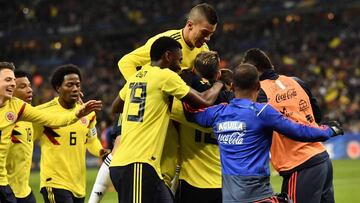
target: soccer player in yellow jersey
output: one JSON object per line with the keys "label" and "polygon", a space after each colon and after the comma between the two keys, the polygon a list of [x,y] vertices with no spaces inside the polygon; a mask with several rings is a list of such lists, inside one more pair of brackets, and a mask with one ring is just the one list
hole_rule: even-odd
{"label": "soccer player in yellow jersey", "polygon": [[[9,184],[12,189],[14,193],[18,203],[35,203],[36,201],[29,184],[30,170],[31,170],[33,149],[33,126],[31,122],[18,121],[11,133],[11,144],[8,155],[6,163],[6,167]],[[15,70],[16,83],[16,87],[14,91],[13,96],[18,98],[28,103],[31,103],[33,94],[30,81],[29,80],[26,72],[19,70]]]}
{"label": "soccer player in yellow jersey", "polygon": [[197,105],[210,105],[215,101],[218,94],[223,85],[220,82],[215,84],[214,92],[218,92],[210,100],[204,100],[199,92],[187,86],[183,80],[174,71],[180,70],[180,62],[182,58],[181,45],[175,40],[169,37],[162,37],[154,41],[150,51],[151,63],[146,65],[129,79],[124,87],[119,94],[122,101],[124,101],[122,119],[122,133],[120,143],[114,154],[110,167],[110,173],[111,179],[118,193],[119,202],[125,203],[132,202],[146,203],[147,202],[157,203],[162,202],[173,202],[173,197],[169,188],[164,184],[160,163],[166,135],[170,118],[169,97],[172,96],[185,101],[189,101]]}
{"label": "soccer player in yellow jersey", "polygon": [[[83,203],[85,198],[86,174],[86,167],[85,158],[87,149],[95,156],[99,156],[102,148],[97,136],[97,131],[95,127],[96,121],[95,113],[92,113],[87,116],[82,118],[77,122],[71,125],[59,128],[53,128],[42,125],[34,125],[34,130],[37,136],[40,140],[41,151],[40,172],[40,182],[41,192],[46,203],[61,202],[71,203],[76,202]],[[36,107],[51,114],[58,115],[75,111],[80,104],[78,102],[80,95],[81,75],[77,66],[70,64],[58,67],[55,71],[51,79],[51,83],[53,87],[59,95],[51,101]]]}
{"label": "soccer player in yellow jersey", "polygon": [[72,112],[61,115],[53,115],[36,109],[29,104],[19,99],[13,97],[13,93],[16,87],[14,72],[15,67],[12,63],[4,62],[0,62],[0,136],[0,203],[17,203],[16,199],[8,183],[6,167],[6,160],[10,144],[10,138],[16,122],[21,121],[25,121],[42,124],[52,127],[59,127],[71,124],[77,121],[84,116],[95,110],[100,110],[102,105],[100,101],[90,100],[79,108]]}
{"label": "soccer player in yellow jersey", "polygon": [[187,21],[183,29],[175,30],[170,30],[159,34],[151,38],[142,46],[129,53],[124,56],[119,60],[118,65],[120,71],[126,80],[130,77],[135,73],[137,68],[149,63],[150,63],[150,48],[154,41],[160,37],[165,36],[170,37],[176,40],[181,44],[182,48],[183,59],[180,65],[181,65],[182,69],[189,69],[193,67],[194,60],[197,54],[201,53],[199,52],[210,50],[206,44],[210,39],[216,29],[217,23],[218,18],[216,12],[213,7],[206,3],[202,3],[197,5],[190,10]]}
{"label": "soccer player in yellow jersey", "polygon": [[[187,21],[183,29],[175,30],[170,30],[159,34],[149,39],[145,44],[121,58],[118,63],[119,69],[126,80],[136,72],[136,68],[144,65],[150,62],[150,48],[153,42],[160,37],[167,36],[176,40],[181,44],[182,48],[183,59],[180,64],[182,69],[191,69],[193,66],[195,57],[203,51],[208,51],[209,49],[206,43],[208,42],[215,31],[216,30],[218,18],[216,12],[213,7],[205,3],[197,5],[190,10]],[[177,148],[178,144],[178,137],[177,133],[172,126],[169,126],[168,138],[166,140],[167,146],[164,150],[164,156],[162,162],[163,174],[168,185],[175,174]],[[172,113],[182,113],[182,108],[173,108]]]}
{"label": "soccer player in yellow jersey", "polygon": [[[221,169],[219,149],[212,130],[206,129],[187,121],[184,114],[182,112],[171,115],[171,119],[175,120],[180,123],[179,127],[180,141],[181,168],[179,176],[179,185],[176,192],[176,202],[183,203],[194,203],[198,202],[213,203],[222,202],[221,183]],[[189,86],[202,93],[210,88],[219,75],[219,64],[220,60],[218,54],[212,51],[206,51],[197,55],[194,64],[194,70],[190,71],[184,71],[179,75]],[[233,95],[231,91],[222,90],[216,102],[216,103],[229,102]],[[174,100],[173,108],[183,108],[180,100]]]}
{"label": "soccer player in yellow jersey", "polygon": [[[127,54],[120,59],[117,65],[126,81],[140,68],[146,64],[150,64],[150,48],[153,42],[160,37],[165,36],[170,37],[176,40],[181,44],[183,59],[180,65],[182,69],[189,69],[193,67],[194,60],[197,55],[203,51],[208,51],[209,49],[206,43],[208,42],[215,31],[216,30],[218,18],[216,12],[212,6],[206,3],[202,3],[195,6],[190,10],[187,21],[183,29],[171,30],[159,34],[152,37],[142,46]],[[168,136],[166,140],[166,148],[164,148],[164,156],[162,162],[163,175],[166,181],[168,186],[170,186],[170,182],[175,174],[176,160],[176,156],[178,141],[178,134],[171,122],[170,121]],[[94,184],[94,188],[89,201],[91,203],[95,203],[99,202],[105,192],[107,183],[103,181],[107,178],[102,178]],[[102,167],[97,176],[104,176],[107,172],[106,167]],[[173,111],[182,112],[181,105],[180,108],[171,110]],[[107,158],[111,161],[111,156]],[[117,143],[119,138],[118,137],[116,141]]]}

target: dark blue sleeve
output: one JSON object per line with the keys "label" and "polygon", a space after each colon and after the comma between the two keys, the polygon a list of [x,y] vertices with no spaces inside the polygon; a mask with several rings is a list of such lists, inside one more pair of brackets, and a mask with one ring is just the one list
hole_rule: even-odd
{"label": "dark blue sleeve", "polygon": [[208,108],[202,109],[194,113],[191,113],[190,120],[191,121],[196,123],[202,127],[208,128],[213,126],[217,113],[224,105],[220,104],[220,105],[213,106]]}
{"label": "dark blue sleeve", "polygon": [[285,117],[274,108],[270,105],[267,104],[264,108],[262,112],[259,113],[259,117],[261,118],[263,125],[272,129],[296,141],[309,142],[325,141],[330,138],[333,134],[333,132],[330,128],[326,127],[327,128],[312,127],[294,122]]}

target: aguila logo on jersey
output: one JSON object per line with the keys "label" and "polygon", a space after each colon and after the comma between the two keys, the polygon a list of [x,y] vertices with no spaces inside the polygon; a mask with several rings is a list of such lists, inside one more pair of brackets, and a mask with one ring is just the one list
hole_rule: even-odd
{"label": "aguila logo on jersey", "polygon": [[291,89],[290,89],[285,93],[283,93],[279,94],[281,93],[276,94],[276,98],[275,99],[277,103],[279,103],[286,100],[290,99],[297,96],[297,93],[295,89],[293,88]]}
{"label": "aguila logo on jersey", "polygon": [[5,115],[6,120],[10,122],[15,122],[16,118],[15,113],[10,111],[11,112],[7,112]]}
{"label": "aguila logo on jersey", "polygon": [[83,118],[80,119],[81,124],[86,125],[88,124],[88,120],[87,119],[83,117]]}
{"label": "aguila logo on jersey", "polygon": [[217,128],[218,136],[218,143],[222,144],[231,145],[238,145],[243,144],[244,137],[243,139],[243,137],[246,133],[246,123],[238,121],[226,121],[228,122],[223,122],[218,124]]}

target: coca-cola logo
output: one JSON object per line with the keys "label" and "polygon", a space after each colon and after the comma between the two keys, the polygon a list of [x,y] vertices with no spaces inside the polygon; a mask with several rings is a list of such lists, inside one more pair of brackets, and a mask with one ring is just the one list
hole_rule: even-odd
{"label": "coca-cola logo", "polygon": [[298,95],[297,94],[297,93],[294,88],[290,89],[286,92],[287,93],[276,94],[276,98],[275,99],[277,103],[279,103],[286,100],[290,99]]}

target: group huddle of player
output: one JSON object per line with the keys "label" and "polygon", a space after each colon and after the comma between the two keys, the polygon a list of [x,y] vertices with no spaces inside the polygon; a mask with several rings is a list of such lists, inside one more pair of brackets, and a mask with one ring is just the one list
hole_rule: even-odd
{"label": "group huddle of player", "polygon": [[[328,122],[321,126],[321,112],[310,90],[302,80],[277,74],[270,59],[262,50],[256,48],[245,51],[242,63],[231,69],[220,69],[218,52],[209,50],[206,44],[215,31],[218,21],[217,13],[210,4],[203,3],[191,8],[184,29],[166,31],[151,38],[142,46],[122,57],[118,64],[126,83],[113,103],[112,112],[121,114],[119,120],[120,130],[111,154],[102,148],[97,137],[95,110],[101,110],[101,102],[92,100],[84,104],[81,100],[81,73],[75,65],[58,66],[51,79],[52,86],[59,96],[48,102],[34,108],[30,104],[32,96],[31,85],[25,73],[15,70],[11,63],[0,63],[0,106],[2,114],[1,122],[0,161],[0,202],[36,202],[28,184],[34,139],[39,139],[41,148],[40,177],[40,188],[45,202],[85,202],[86,171],[85,154],[88,149],[94,156],[103,156],[104,160],[90,196],[89,203],[100,202],[111,181],[118,193],[118,201],[122,203],[146,203],[177,202],[181,203],[204,202],[208,203],[233,202],[334,202],[331,161],[321,142],[344,132],[338,122]],[[270,186],[269,151],[273,165],[283,178],[281,194],[275,194]]]}

